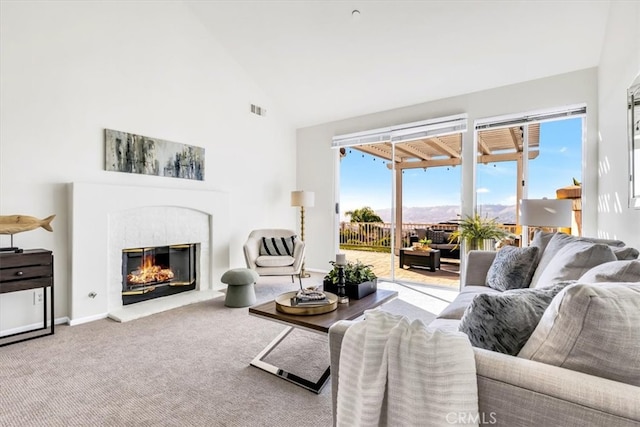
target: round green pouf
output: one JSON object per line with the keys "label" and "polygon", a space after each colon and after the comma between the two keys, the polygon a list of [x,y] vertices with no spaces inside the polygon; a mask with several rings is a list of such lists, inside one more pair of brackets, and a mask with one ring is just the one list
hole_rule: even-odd
{"label": "round green pouf", "polygon": [[222,275],[221,280],[224,283],[228,285],[225,300],[225,306],[232,307],[246,307],[255,304],[256,300],[254,286],[255,283],[260,276],[253,270],[245,268],[230,269]]}

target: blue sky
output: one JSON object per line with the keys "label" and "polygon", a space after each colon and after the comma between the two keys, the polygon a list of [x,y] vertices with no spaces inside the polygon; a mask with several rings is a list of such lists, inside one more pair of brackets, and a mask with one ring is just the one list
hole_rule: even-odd
{"label": "blue sky", "polygon": [[[581,164],[582,118],[564,120],[542,123],[540,127],[540,156],[529,163],[529,198],[555,198],[555,190],[572,184],[572,177],[581,181]],[[381,159],[347,148],[347,155],[341,160],[340,193],[341,211],[344,212],[368,205],[374,209],[390,208],[391,204],[391,172]],[[414,207],[456,205],[460,204],[461,166],[422,169],[404,170],[404,207]],[[516,162],[501,162],[478,166],[477,170],[478,204],[493,204],[514,205],[516,196]]]}

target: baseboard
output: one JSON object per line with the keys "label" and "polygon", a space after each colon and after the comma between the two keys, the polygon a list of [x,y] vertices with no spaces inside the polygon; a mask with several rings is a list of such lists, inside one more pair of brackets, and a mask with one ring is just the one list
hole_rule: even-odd
{"label": "baseboard", "polygon": [[107,313],[103,313],[101,314],[96,315],[70,320],[69,319],[69,324],[70,326],[74,326],[102,319],[107,318],[108,314]]}
{"label": "baseboard", "polygon": [[[20,333],[34,330],[42,327],[43,323],[42,321],[29,325],[22,326],[6,330],[0,331],[0,339],[4,336],[16,334]],[[65,324],[69,323],[69,318],[65,316],[65,317],[56,318],[54,322],[55,325]],[[47,327],[50,327],[50,322],[47,322]]]}

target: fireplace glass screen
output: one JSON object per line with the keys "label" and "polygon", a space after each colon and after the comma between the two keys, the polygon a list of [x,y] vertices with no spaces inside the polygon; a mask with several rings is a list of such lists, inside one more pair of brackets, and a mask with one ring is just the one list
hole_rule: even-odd
{"label": "fireplace glass screen", "polygon": [[179,244],[166,246],[124,249],[122,261],[122,291],[123,305],[126,305],[154,298],[172,295],[178,293],[195,289],[196,283],[196,244]]}

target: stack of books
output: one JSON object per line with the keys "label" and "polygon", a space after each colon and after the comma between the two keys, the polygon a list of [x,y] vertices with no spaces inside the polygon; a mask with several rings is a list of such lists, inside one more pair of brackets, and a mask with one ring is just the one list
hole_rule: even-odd
{"label": "stack of books", "polygon": [[309,305],[320,305],[329,304],[330,302],[324,293],[320,291],[308,289],[304,289],[299,291],[291,300],[292,305],[300,306]]}

